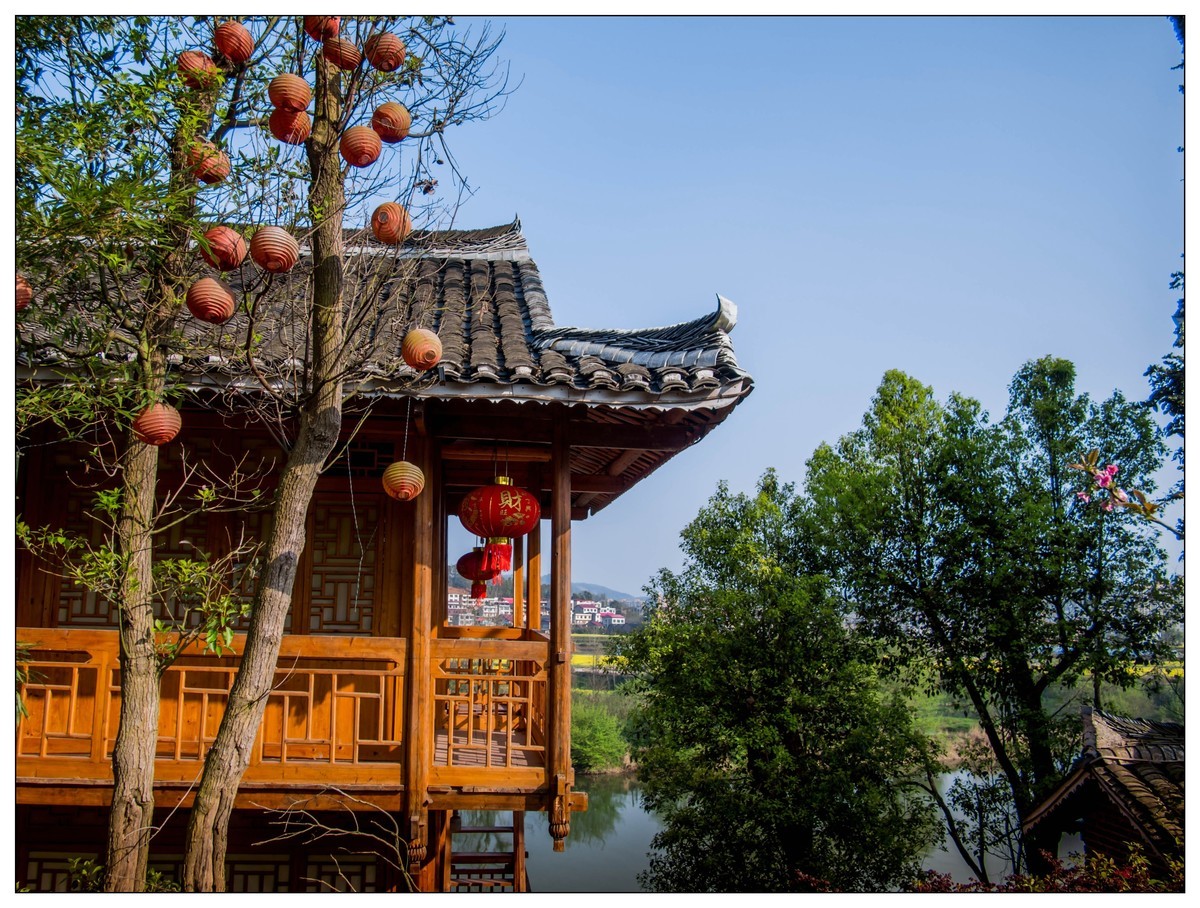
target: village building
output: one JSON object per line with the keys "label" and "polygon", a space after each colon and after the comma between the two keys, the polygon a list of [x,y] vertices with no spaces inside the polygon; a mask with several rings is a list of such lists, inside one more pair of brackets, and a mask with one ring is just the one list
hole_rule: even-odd
{"label": "village building", "polygon": [[[518,222],[494,228],[413,234],[399,254],[359,239],[363,274],[388,281],[383,311],[362,329],[396,347],[412,325],[434,329],[443,347],[441,362],[426,376],[363,366],[350,385],[355,394],[339,453],[317,484],[273,690],[236,800],[227,853],[228,889],[247,891],[314,891],[328,888],[453,890],[483,879],[517,890],[524,888],[524,818],[540,814],[559,850],[587,796],[577,789],[570,759],[571,527],[607,506],[720,424],[753,388],[728,339],[737,311],[727,299],[694,321],[646,330],[598,330],[557,326]],[[62,887],[70,857],[103,856],[120,693],[116,606],[22,549],[16,563],[16,639],[31,646],[30,678],[21,691],[28,713],[16,729],[16,881],[37,891]],[[155,776],[158,831],[152,844],[151,865],[170,873],[178,868],[188,807],[240,658],[242,634],[222,656],[187,650],[163,673]],[[537,496],[550,542],[542,551],[539,532],[514,540],[514,593],[509,626],[475,627],[462,590],[450,587],[447,529],[467,491],[493,481],[498,456],[515,484]],[[281,452],[272,435],[244,414],[222,406],[222,391],[247,379],[217,355],[175,359],[172,378],[185,386],[182,433],[161,451],[160,478],[164,493],[184,482],[188,463],[220,471],[240,462],[281,463]],[[18,512],[30,526],[58,527],[97,539],[80,449],[43,428],[25,440],[17,466]],[[338,835],[304,844],[272,842],[271,821],[299,806],[344,831],[347,812],[394,821],[404,858],[402,873],[368,852],[338,856]],[[225,550],[241,533],[262,534],[266,511],[191,516],[159,538],[158,557]],[[456,812],[466,808],[512,812],[511,850],[489,865],[455,852]],[[414,500],[401,502],[386,495],[379,479],[388,465],[403,458],[422,469],[427,485]],[[240,315],[216,329],[184,316],[178,327],[208,348],[237,333]],[[18,382],[54,381],[54,370],[30,354],[18,362]],[[26,351],[38,335],[33,309],[21,320]],[[282,337],[295,313],[281,305],[272,324]],[[618,255],[598,257],[598,275],[619,267]],[[540,577],[551,576],[548,602],[542,599]]]}

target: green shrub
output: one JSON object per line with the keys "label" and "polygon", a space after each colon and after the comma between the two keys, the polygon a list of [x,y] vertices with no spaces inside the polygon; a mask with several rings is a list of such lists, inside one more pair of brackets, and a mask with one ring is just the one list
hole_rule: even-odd
{"label": "green shrub", "polygon": [[572,708],[571,749],[572,765],[581,772],[590,772],[621,765],[627,750],[626,743],[622,737],[618,720],[602,706],[591,699],[576,698]]}

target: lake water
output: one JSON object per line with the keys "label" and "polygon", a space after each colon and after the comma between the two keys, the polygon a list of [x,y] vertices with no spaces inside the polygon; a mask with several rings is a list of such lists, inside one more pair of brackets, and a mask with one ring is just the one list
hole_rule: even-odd
{"label": "lake water", "polygon": [[[557,892],[614,893],[643,891],[636,875],[647,868],[650,841],[660,828],[659,820],[641,806],[639,782],[628,776],[579,776],[576,786],[589,794],[589,810],[571,815],[571,831],[562,853],[554,853],[545,813],[526,813],[527,864],[531,888],[535,892]],[[966,882],[972,879],[966,865],[951,844],[946,851],[935,847],[926,858],[922,866],[951,875],[956,881]],[[463,826],[493,825],[492,813],[465,811],[463,817]],[[493,843],[464,836],[454,844],[464,850],[485,850]],[[1082,852],[1082,843],[1077,835],[1063,838],[1059,854]],[[988,865],[994,881],[1004,876],[997,865]],[[940,787],[944,792],[954,777],[949,774],[942,777]]]}

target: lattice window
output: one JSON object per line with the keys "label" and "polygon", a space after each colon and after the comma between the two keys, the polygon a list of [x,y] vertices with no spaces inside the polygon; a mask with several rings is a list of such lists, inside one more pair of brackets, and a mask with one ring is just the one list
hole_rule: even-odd
{"label": "lattice window", "polygon": [[290,892],[290,858],[285,855],[264,855],[255,857],[245,856],[228,857],[226,862],[227,890],[231,892]]}
{"label": "lattice window", "polygon": [[371,635],[375,620],[377,552],[380,539],[380,516],[379,495],[361,493],[323,496],[315,506],[311,546],[312,568],[308,628],[311,633]]}
{"label": "lattice window", "polygon": [[[99,627],[115,627],[117,623],[117,607],[94,592],[63,578],[61,585],[58,608],[57,621],[60,626]],[[64,510],[64,528],[69,534],[83,538],[93,547],[98,547],[104,540],[104,526],[85,512],[91,509],[94,490],[66,487],[64,495],[59,500]]]}
{"label": "lattice window", "polygon": [[307,860],[305,875],[305,892],[377,892],[382,890],[379,884],[378,859],[370,855],[310,855]]}

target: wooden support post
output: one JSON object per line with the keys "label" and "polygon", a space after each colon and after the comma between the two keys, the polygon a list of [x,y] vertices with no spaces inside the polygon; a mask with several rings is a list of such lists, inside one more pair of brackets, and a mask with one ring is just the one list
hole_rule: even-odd
{"label": "wooden support post", "polygon": [[555,422],[552,451],[551,564],[551,602],[549,688],[549,772],[551,795],[549,825],[554,851],[563,851],[570,826],[570,793],[572,778],[570,758],[571,652],[571,519],[570,442],[566,420]]}
{"label": "wooden support post", "polygon": [[[413,534],[413,558],[409,636],[410,661],[407,676],[408,710],[405,743],[406,763],[405,774],[410,874],[426,859],[428,830],[427,785],[434,749],[434,719],[432,705],[431,641],[433,610],[433,573],[435,496],[441,495],[440,487],[433,485],[414,499]],[[430,440],[423,447],[419,465],[428,476],[433,472],[432,463],[436,458],[435,444]]]}
{"label": "wooden support post", "polygon": [[514,570],[513,585],[513,627],[519,628],[525,626],[525,617],[524,608],[525,602],[523,585],[525,572],[524,561],[524,537],[515,537],[513,541],[513,549],[512,562]]}
{"label": "wooden support post", "polygon": [[541,630],[541,574],[542,570],[541,547],[541,523],[527,536],[528,544],[526,575],[527,592],[526,597],[527,622],[526,627],[537,630]]}

